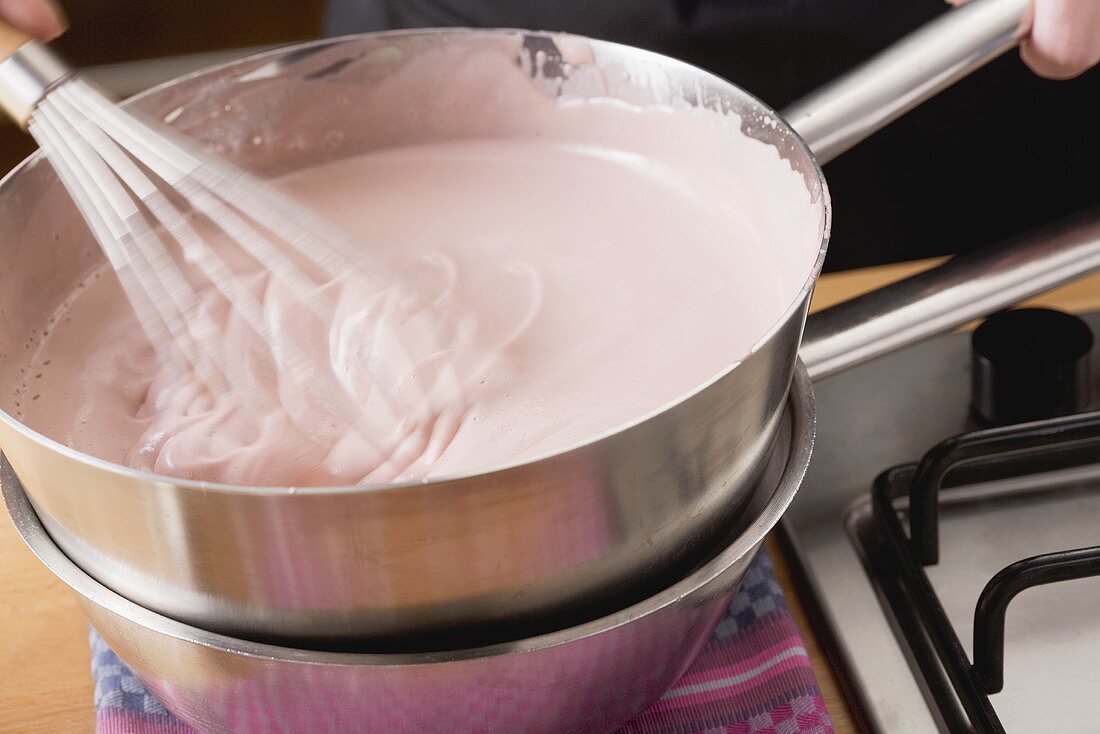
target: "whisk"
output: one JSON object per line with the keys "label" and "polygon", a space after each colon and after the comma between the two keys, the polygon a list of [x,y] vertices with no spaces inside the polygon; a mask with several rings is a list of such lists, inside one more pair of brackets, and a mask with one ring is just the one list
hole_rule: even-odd
{"label": "whisk", "polygon": [[[35,137],[99,242],[159,359],[177,373],[193,373],[214,395],[256,387],[248,370],[227,353],[230,346],[187,274],[201,273],[274,354],[260,301],[209,241],[211,232],[231,241],[324,323],[333,313],[323,287],[350,274],[381,273],[382,263],[345,232],[258,177],[243,172],[157,122],[144,119],[124,109],[78,75],[48,49],[9,28],[0,28],[0,107]],[[317,365],[295,343],[279,341],[277,369],[319,396]],[[332,390],[322,399],[330,412],[348,414],[345,397]]]}
{"label": "whisk", "polygon": [[[302,389],[306,404],[299,414],[320,410],[327,428],[355,424],[361,416],[339,390],[339,379],[301,347],[280,337],[275,345],[256,295],[209,241],[212,232],[235,245],[322,322],[331,319],[333,308],[326,285],[349,277],[375,277],[384,272],[383,259],[360,245],[356,239],[271,185],[200,149],[196,144],[164,125],[124,110],[73,71],[46,47],[9,28],[0,29],[0,107],[39,142],[111,264],[145,333],[161,361],[178,373],[194,374],[214,396],[257,390],[256,377],[238,357],[192,281],[199,273],[244,320],[273,357],[280,376],[289,374]],[[438,384],[448,383],[438,368],[434,378]],[[406,436],[415,422],[401,419]],[[310,426],[318,426],[317,416],[310,416]],[[398,445],[405,436],[392,437]]]}
{"label": "whisk", "polygon": [[[214,391],[224,390],[233,380],[218,331],[194,290],[164,245],[165,238],[175,239],[187,261],[197,266],[261,337],[267,339],[259,304],[221,258],[209,247],[188,214],[199,214],[219,228],[280,279],[311,308],[317,307],[318,285],[286,253],[295,251],[332,279],[365,266],[363,250],[347,235],[270,185],[206,153],[163,126],[154,126],[121,108],[70,69],[45,47],[26,40],[0,66],[0,105],[38,141],[108,258],[161,360],[179,370],[190,368]],[[288,366],[294,370],[308,369],[308,361],[301,360]]]}

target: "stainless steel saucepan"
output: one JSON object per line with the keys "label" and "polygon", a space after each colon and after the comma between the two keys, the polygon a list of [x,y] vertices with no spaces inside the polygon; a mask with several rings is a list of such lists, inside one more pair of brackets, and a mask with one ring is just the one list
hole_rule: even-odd
{"label": "stainless steel saucepan", "polygon": [[[81,454],[21,424],[14,405],[24,347],[73,286],[101,261],[98,251],[42,156],[33,156],[0,183],[3,267],[0,271],[0,443],[51,537],[80,567],[118,594],[169,617],[240,637],[376,649],[426,649],[518,638],[622,608],[671,583],[703,560],[744,512],[776,436],[797,356],[811,294],[825,254],[831,212],[820,165],[949,83],[1014,45],[1028,0],[979,0],[946,16],[791,110],[783,117],[733,84],[673,59],[616,44],[589,40],[593,65],[609,71],[602,96],[640,101],[630,78],[661,79],[645,89],[736,112],[747,133],[775,146],[804,182],[821,215],[820,248],[804,258],[778,254],[799,269],[803,287],[780,318],[742,361],[666,409],[568,451],[531,462],[423,484],[298,489],[217,485],[143,473]],[[358,151],[366,144],[365,100],[394,67],[440,45],[515,49],[553,61],[560,36],[512,31],[435,30],[365,35],[292,46],[188,76],[141,95],[132,104],[185,130],[252,169],[277,173]],[[952,263],[931,274],[813,319],[801,355],[819,376],[986,313],[1100,266],[1100,220],[1095,215],[1053,232]],[[17,53],[0,65],[0,82],[32,76],[36,55]],[[575,74],[587,65],[543,64],[543,73]],[[335,152],[322,143],[333,129],[347,135]],[[248,145],[262,134],[268,145]],[[454,71],[438,68],[444,82]]]}

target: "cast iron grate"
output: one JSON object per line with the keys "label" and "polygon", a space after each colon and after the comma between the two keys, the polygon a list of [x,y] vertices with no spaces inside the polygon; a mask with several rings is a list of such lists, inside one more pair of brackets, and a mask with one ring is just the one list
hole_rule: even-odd
{"label": "cast iron grate", "polygon": [[[905,589],[917,621],[930,642],[975,732],[999,734],[1006,732],[989,697],[1003,688],[1005,617],[1010,600],[1026,588],[1100,575],[1100,545],[1031,556],[1004,567],[989,580],[980,596],[974,612],[974,660],[968,656],[924,569],[939,562],[939,499],[947,475],[965,476],[963,483],[955,482],[952,489],[983,481],[1100,463],[1100,411],[1036,422],[977,431],[945,440],[928,452],[919,463],[902,465],[885,471],[875,482],[872,500],[874,520],[884,541],[883,548],[889,557],[876,564],[876,573],[892,573]],[[896,501],[908,495],[909,535]]]}

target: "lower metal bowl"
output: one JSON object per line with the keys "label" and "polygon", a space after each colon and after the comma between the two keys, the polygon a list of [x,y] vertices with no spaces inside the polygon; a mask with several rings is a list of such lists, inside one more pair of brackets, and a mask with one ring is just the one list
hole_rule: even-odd
{"label": "lower metal bowl", "polygon": [[753,501],[750,523],[720,552],[685,578],[648,599],[600,619],[549,634],[496,645],[437,653],[379,654],[324,652],[256,643],[212,633],[174,621],[126,600],[91,578],[62,553],[45,530],[6,461],[2,478],[4,500],[18,530],[37,557],[74,591],[91,622],[117,654],[178,717],[202,731],[223,734],[415,732],[599,733],[611,732],[652,704],[685,670],[708,639],[768,532],[775,526],[802,482],[812,451],[815,421],[812,388],[801,367],[791,389],[788,407],[766,476]]}

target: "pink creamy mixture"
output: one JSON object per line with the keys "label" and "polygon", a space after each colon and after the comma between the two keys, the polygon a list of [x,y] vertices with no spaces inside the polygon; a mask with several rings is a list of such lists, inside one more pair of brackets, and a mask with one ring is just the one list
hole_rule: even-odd
{"label": "pink creamy mixture", "polygon": [[[279,288],[263,285],[263,273],[253,274],[272,330],[309,348],[362,417],[354,429],[299,415],[288,417],[284,405],[246,411],[240,400],[213,401],[192,378],[171,375],[159,364],[113,275],[93,279],[73,298],[34,358],[36,400],[24,400],[24,422],[50,437],[97,457],[175,476],[254,485],[328,485],[428,479],[488,469],[565,449],[643,417],[700,386],[743,358],[789,306],[808,276],[821,235],[822,210],[774,148],[742,135],[738,118],[709,111],[551,99],[513,65],[502,65],[496,94],[515,97],[517,113],[506,134],[398,145],[307,168],[284,177],[284,187],[373,246],[391,253],[400,270],[430,292],[432,315],[448,325],[447,367],[407,347],[419,337],[370,316],[371,297],[359,280],[331,285],[337,307],[330,322],[319,326],[282,304]],[[230,335],[246,328],[229,315],[226,328]]]}

